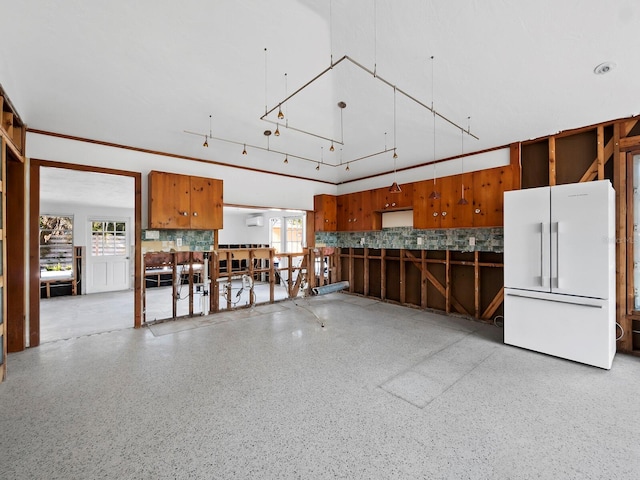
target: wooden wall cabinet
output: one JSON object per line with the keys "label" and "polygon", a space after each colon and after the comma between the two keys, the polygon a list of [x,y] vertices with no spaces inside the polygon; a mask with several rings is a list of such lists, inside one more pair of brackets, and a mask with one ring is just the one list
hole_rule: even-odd
{"label": "wooden wall cabinet", "polygon": [[333,195],[322,194],[314,196],[314,228],[316,232],[335,232],[337,229],[337,198]]}
{"label": "wooden wall cabinet", "polygon": [[375,211],[375,190],[370,190],[359,192],[337,196],[337,231],[365,231],[381,229],[381,220],[380,213]]}
{"label": "wooden wall cabinet", "polygon": [[163,172],[151,171],[148,178],[149,182],[149,228],[170,229],[187,229],[214,230],[223,228],[223,184],[221,180]]}
{"label": "wooden wall cabinet", "polygon": [[[435,186],[432,179],[414,183],[413,193],[414,213],[414,229],[486,227],[503,226],[503,192],[514,188],[514,168],[510,165],[436,179]],[[429,197],[434,190],[441,194],[437,200]],[[463,186],[466,205],[460,205]]]}
{"label": "wooden wall cabinet", "polygon": [[413,183],[401,184],[401,192],[393,193],[389,192],[389,187],[380,188],[373,191],[375,195],[374,200],[374,210],[382,212],[387,211],[392,211],[409,210],[413,208]]}

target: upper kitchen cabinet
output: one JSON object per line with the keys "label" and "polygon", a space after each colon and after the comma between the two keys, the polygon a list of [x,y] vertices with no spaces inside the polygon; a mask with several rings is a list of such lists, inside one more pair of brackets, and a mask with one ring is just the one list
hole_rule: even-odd
{"label": "upper kitchen cabinet", "polygon": [[503,226],[503,193],[514,188],[513,166],[509,165],[508,166],[500,167],[473,172],[472,198],[469,198],[469,206],[472,206],[473,214],[473,227],[490,227]]}
{"label": "upper kitchen cabinet", "polygon": [[337,230],[337,198],[333,195],[322,194],[314,196],[314,227],[315,231],[333,232]]}
{"label": "upper kitchen cabinet", "polygon": [[149,173],[149,228],[214,230],[223,228],[223,184],[222,180],[153,171]]}
{"label": "upper kitchen cabinet", "polygon": [[399,192],[390,192],[389,187],[385,187],[374,190],[374,196],[373,200],[374,204],[374,210],[382,212],[387,211],[409,210],[413,208],[413,184],[410,183],[400,185],[401,191]]}

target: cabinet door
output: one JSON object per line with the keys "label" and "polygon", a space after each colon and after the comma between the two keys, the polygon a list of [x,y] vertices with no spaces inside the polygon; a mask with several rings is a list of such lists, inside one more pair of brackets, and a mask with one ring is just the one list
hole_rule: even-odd
{"label": "cabinet door", "polygon": [[223,207],[222,180],[191,176],[190,178],[190,227],[193,229],[208,230],[221,229],[223,226]]}
{"label": "cabinet door", "polygon": [[375,211],[375,201],[377,197],[375,190],[370,190],[361,192],[356,195],[359,197],[359,210],[358,210],[360,217],[356,223],[355,228],[357,230],[364,231],[375,230],[381,228],[381,214]]}
{"label": "cabinet door", "polygon": [[188,176],[169,173],[153,171],[149,173],[149,228],[178,229],[188,229],[190,226],[190,181]]}
{"label": "cabinet door", "polygon": [[337,230],[337,200],[335,196],[331,195],[316,195],[314,198],[314,227],[315,231],[323,231],[332,232]]}
{"label": "cabinet door", "polygon": [[513,181],[512,169],[511,166],[507,166],[473,172],[473,212],[474,210],[473,226],[482,227],[499,226],[503,226],[503,192],[512,189]]}
{"label": "cabinet door", "polygon": [[336,201],[337,219],[337,231],[348,231],[349,229],[350,222],[348,222],[349,216],[349,196],[346,194],[337,197]]}
{"label": "cabinet door", "polygon": [[441,202],[440,199],[433,199],[429,197],[434,190],[441,193],[441,179],[437,179],[434,186],[434,180],[427,180],[413,183],[413,202],[414,228],[419,229],[425,229],[440,228],[441,224],[440,207]]}

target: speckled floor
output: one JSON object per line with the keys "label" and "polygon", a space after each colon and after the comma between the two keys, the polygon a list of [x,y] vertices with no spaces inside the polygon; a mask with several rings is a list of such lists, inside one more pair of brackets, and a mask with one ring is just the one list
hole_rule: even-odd
{"label": "speckled floor", "polygon": [[224,321],[213,321],[174,331],[159,328],[127,329],[51,343],[8,357],[8,380],[0,386],[0,478],[5,479],[378,479],[636,479],[640,477],[640,358],[618,354],[610,372],[503,345],[500,328],[341,294],[334,294],[223,314]]}

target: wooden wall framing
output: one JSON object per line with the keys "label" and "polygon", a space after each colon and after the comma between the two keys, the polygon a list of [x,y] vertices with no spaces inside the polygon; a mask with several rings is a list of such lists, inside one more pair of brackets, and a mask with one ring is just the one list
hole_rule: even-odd
{"label": "wooden wall framing", "polygon": [[[634,254],[633,193],[633,156],[640,153],[640,117],[634,117],[563,132],[555,135],[522,143],[521,157],[522,177],[522,188],[530,188],[538,186],[609,179],[612,183],[616,193],[616,320],[624,334],[617,342],[617,350],[640,355],[640,336],[632,333],[640,329],[640,311],[634,310],[634,297],[633,258]],[[592,162],[584,161],[593,158]]]}
{"label": "wooden wall framing", "polygon": [[371,248],[337,248],[340,269],[337,277],[343,281],[349,281],[349,292],[390,302],[423,309],[437,310],[490,322],[498,315],[502,315],[503,292],[503,262],[501,253],[481,252],[464,252],[445,250],[373,249]]}

